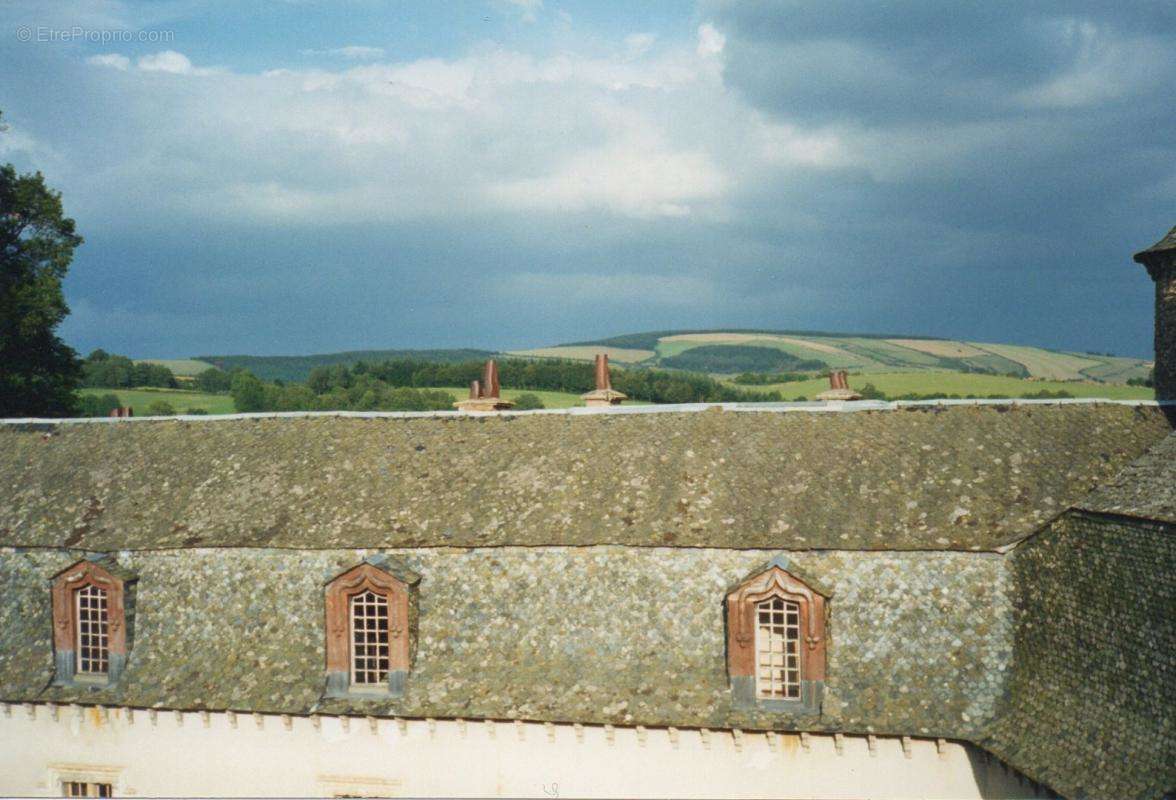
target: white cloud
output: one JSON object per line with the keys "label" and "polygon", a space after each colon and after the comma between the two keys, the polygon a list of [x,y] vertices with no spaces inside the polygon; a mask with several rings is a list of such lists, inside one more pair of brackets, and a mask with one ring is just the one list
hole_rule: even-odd
{"label": "white cloud", "polygon": [[354,60],[376,60],[385,56],[385,48],[359,45],[347,45],[338,48],[318,49],[304,49],[299,52],[304,55],[324,55],[341,57]]}
{"label": "white cloud", "polygon": [[704,23],[698,27],[698,35],[697,52],[701,57],[716,56],[722,53],[726,43],[726,37],[710,23]]}
{"label": "white cloud", "polygon": [[120,54],[112,53],[92,56],[87,59],[87,63],[94,65],[113,68],[124,71],[128,69],[130,65],[130,59]]}
{"label": "white cloud", "polygon": [[187,57],[176,51],[168,50],[140,57],[137,62],[138,69],[148,72],[162,72],[178,74],[187,74],[193,72],[193,65]]}
{"label": "white cloud", "polygon": [[[342,221],[493,219],[509,224],[558,212],[611,216],[619,219],[720,221],[734,217],[731,205],[747,187],[765,186],[794,165],[822,168],[843,164],[846,158],[840,132],[769,125],[723,84],[720,64],[697,54],[692,42],[651,48],[652,38],[640,35],[604,53],[583,54],[567,51],[541,58],[485,44],[460,58],[365,64],[337,69],[276,69],[250,74],[198,67],[184,54],[169,50],[144,56],[121,79],[100,84],[107,107],[124,109],[119,117],[91,119],[92,134],[107,143],[98,162],[78,160],[67,188],[79,214],[121,225],[139,218],[128,209],[147,202],[162,215],[201,219],[244,219],[260,224],[336,224]],[[203,76],[201,80],[159,81],[159,75]],[[117,55],[99,63],[119,69]],[[126,125],[126,119],[151,120],[150,124]]]}
{"label": "white cloud", "polygon": [[683,217],[690,214],[693,202],[719,199],[727,185],[727,179],[706,154],[686,151],[674,151],[658,145],[620,143],[576,154],[551,173],[540,177],[509,181],[490,187],[490,197],[514,208],[557,213],[591,210],[609,210],[635,217]]}

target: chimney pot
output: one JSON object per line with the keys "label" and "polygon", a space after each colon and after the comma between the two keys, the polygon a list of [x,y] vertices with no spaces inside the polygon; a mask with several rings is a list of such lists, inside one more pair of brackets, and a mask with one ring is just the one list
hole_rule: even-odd
{"label": "chimney pot", "polygon": [[581,396],[587,406],[592,407],[598,407],[618,405],[626,399],[626,395],[612,388],[607,352],[595,355],[594,375],[595,379],[595,389]]}

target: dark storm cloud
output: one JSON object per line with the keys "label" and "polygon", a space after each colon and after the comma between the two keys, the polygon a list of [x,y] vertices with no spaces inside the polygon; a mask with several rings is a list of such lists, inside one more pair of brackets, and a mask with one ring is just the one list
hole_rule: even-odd
{"label": "dark storm cloud", "polygon": [[1151,286],[1129,256],[1176,222],[1176,19],[1167,4],[848,3],[704,4],[695,14],[689,41],[654,28],[619,28],[610,43],[566,25],[553,55],[529,42],[479,44],[458,55],[308,65],[304,54],[215,52],[213,40],[176,42],[174,52],[21,48],[12,37],[0,38],[0,69],[22,76],[0,100],[12,130],[0,139],[0,159],[44,170],[87,236],[66,285],[74,312],[64,328],[71,343],[147,356],[323,351],[367,347],[521,347],[668,327],[773,327],[914,333],[1146,355],[1150,351]]}

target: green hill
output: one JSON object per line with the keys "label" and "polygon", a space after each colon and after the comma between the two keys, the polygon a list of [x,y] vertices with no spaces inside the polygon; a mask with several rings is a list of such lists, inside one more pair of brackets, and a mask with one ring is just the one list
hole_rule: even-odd
{"label": "green hill", "polygon": [[812,331],[734,329],[730,330],[660,331],[625,335],[598,340],[510,353],[520,357],[590,359],[595,351],[608,350],[611,359],[641,366],[656,366],[714,373],[811,371],[820,372],[836,368],[861,373],[957,372],[1041,380],[1123,384],[1131,379],[1146,379],[1153,364],[1143,359],[1097,354],[1066,352],[1026,346],[974,342],[908,335],[846,334]]}

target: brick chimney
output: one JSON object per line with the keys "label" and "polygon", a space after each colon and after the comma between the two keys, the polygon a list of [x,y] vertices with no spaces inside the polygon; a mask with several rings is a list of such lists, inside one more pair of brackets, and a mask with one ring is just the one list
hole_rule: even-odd
{"label": "brick chimney", "polygon": [[495,360],[491,359],[486,362],[481,380],[472,381],[470,385],[470,393],[468,399],[456,402],[455,407],[464,412],[490,412],[509,409],[513,406],[513,402],[501,399],[498,372]]}
{"label": "brick chimney", "polygon": [[612,388],[607,353],[595,355],[595,390],[586,393],[581,396],[587,407],[601,407],[618,405],[628,397]]}
{"label": "brick chimney", "polygon": [[849,388],[847,370],[836,370],[829,373],[830,389],[817,395],[817,399],[823,401],[836,400],[841,401],[861,399],[861,395]]}
{"label": "brick chimney", "polygon": [[[1176,225],[1160,241],[1148,248],[1135,254],[1134,261],[1144,265],[1155,284],[1155,358],[1154,381],[1157,400],[1176,402]],[[1176,423],[1176,412],[1169,417]]]}

